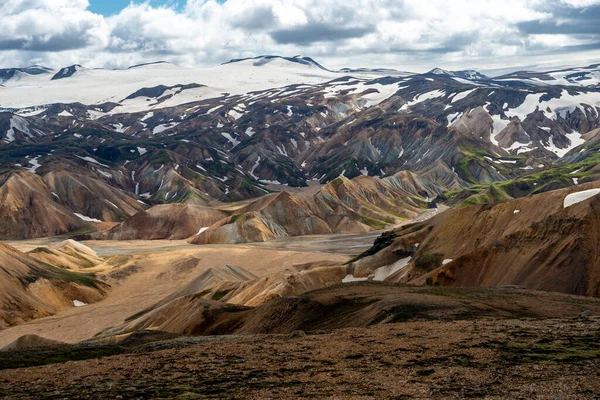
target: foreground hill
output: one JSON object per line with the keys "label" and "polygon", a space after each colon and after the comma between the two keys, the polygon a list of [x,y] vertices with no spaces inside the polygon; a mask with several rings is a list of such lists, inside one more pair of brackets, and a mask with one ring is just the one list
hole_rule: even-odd
{"label": "foreground hill", "polygon": [[[254,307],[243,306],[216,300],[203,298],[205,291],[179,293],[144,313],[132,316],[122,325],[105,330],[95,337],[99,340],[120,340],[132,333],[146,329],[173,333],[199,335],[248,334],[284,334],[299,330],[312,331],[371,326],[375,324],[423,320],[458,320],[484,314],[489,318],[510,318],[527,316],[531,318],[576,316],[584,310],[575,300],[587,300],[573,296],[545,293],[513,288],[462,288],[441,290],[437,288],[401,286],[372,282],[333,285],[323,289],[304,291],[301,296],[276,296]],[[596,312],[600,311],[600,302],[596,299],[591,299],[585,304]]]}
{"label": "foreground hill", "polygon": [[[180,337],[158,332],[142,332],[119,345],[94,346],[85,344],[68,346],[40,348],[0,353],[0,366],[3,370],[0,390],[10,398],[46,397],[48,393],[61,398],[111,398],[119,396],[162,398],[192,397],[275,398],[365,398],[556,398],[592,398],[597,396],[600,366],[597,331],[600,327],[598,319],[591,318],[586,321],[572,318],[536,319],[477,319],[477,313],[470,321],[425,320],[374,325],[369,327],[326,331],[320,330],[292,335],[255,335],[196,337]],[[47,365],[58,360],[79,360]],[[106,373],[110,373],[111,385],[106,382]],[[81,384],[73,386],[74,376]]]}
{"label": "foreground hill", "polygon": [[395,225],[407,219],[416,217],[428,204],[418,196],[386,185],[380,179],[364,176],[358,177],[352,180],[342,176],[324,186],[316,192],[308,191],[294,195],[284,191],[278,194],[265,196],[236,211],[235,214],[200,232],[191,242],[195,244],[260,242],[282,237],[334,233],[359,233]]}
{"label": "foreground hill", "polygon": [[[88,275],[70,271],[42,262],[7,245],[0,243],[0,299],[0,329],[36,318],[44,317],[80,304],[94,303],[102,299],[106,293],[108,286]],[[66,246],[62,246],[62,251],[67,252]]]}
{"label": "foreground hill", "polygon": [[571,188],[558,190],[493,205],[476,205],[449,210],[428,221],[398,228],[383,235],[376,241],[373,247],[352,264],[355,277],[365,276],[377,266],[388,265],[401,265],[400,269],[387,280],[419,284],[425,283],[446,286],[478,286],[521,285],[535,289],[600,297],[600,260],[598,250],[600,242],[598,222],[600,218],[600,192],[598,183],[590,183]]}

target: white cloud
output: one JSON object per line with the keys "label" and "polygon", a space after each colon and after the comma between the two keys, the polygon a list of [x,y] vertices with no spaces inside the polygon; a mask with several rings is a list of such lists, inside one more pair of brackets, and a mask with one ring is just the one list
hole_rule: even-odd
{"label": "white cloud", "polygon": [[570,6],[579,8],[586,7],[587,7],[600,4],[600,0],[561,0],[561,2]]}
{"label": "white cloud", "polygon": [[[600,39],[598,34],[577,35],[577,25],[568,32],[559,32],[555,35],[540,31],[536,24],[546,24],[558,20],[554,11],[566,8],[587,10],[599,5],[600,0],[426,0],[344,0],[230,0],[220,3],[214,0],[188,0],[182,11],[167,7],[153,7],[149,3],[131,4],[115,15],[107,18],[87,11],[88,0],[13,0],[0,5],[3,27],[0,31],[0,64],[7,66],[37,62],[59,67],[71,62],[95,66],[121,67],[148,61],[165,60],[184,65],[211,65],[231,59],[265,54],[308,55],[334,67],[365,65],[389,66],[405,69],[422,69],[435,66],[486,66],[507,63],[507,55],[526,62],[554,51],[569,51],[570,46],[588,46],[591,50]],[[526,24],[535,25],[530,32],[522,28]]]}
{"label": "white cloud", "polygon": [[107,44],[109,33],[108,27],[103,17],[92,13],[86,10],[89,4],[87,0],[13,0],[0,3],[0,14],[2,22],[2,29],[0,29],[0,50],[25,50],[42,52],[47,51],[61,51],[93,46],[102,48]]}

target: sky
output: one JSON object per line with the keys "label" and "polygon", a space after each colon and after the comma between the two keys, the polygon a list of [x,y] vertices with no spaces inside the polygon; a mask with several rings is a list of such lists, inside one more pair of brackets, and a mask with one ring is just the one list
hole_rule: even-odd
{"label": "sky", "polygon": [[484,71],[549,68],[553,66],[582,65],[600,61],[600,0],[263,0],[154,0],[144,1],[110,0],[0,0],[0,67],[20,67],[36,64],[57,68],[78,63],[87,67],[122,68],[145,62],[166,61],[183,66],[213,66],[234,58],[253,57],[266,54],[289,56],[300,55],[309,56],[329,68],[356,67],[383,67],[416,72],[422,72],[438,67],[449,69],[478,69]]}

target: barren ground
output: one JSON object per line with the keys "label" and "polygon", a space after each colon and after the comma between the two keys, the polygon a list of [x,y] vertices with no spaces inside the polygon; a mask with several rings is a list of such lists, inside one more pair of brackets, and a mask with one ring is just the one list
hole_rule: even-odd
{"label": "barren ground", "polygon": [[410,322],[324,332],[308,332],[307,336],[275,335],[183,338],[148,344],[108,357],[19,369],[0,370],[0,390],[7,399],[70,398],[177,398],[184,399],[207,398],[262,399],[282,398],[393,399],[450,399],[475,398],[498,399],[592,399],[600,397],[600,319],[569,319],[540,320],[487,320]]}
{"label": "barren ground", "polygon": [[[348,260],[348,256],[304,251],[282,251],[243,245],[230,246],[194,246],[180,250],[145,252],[115,256],[112,261],[84,271],[96,273],[100,278],[104,277],[113,286],[106,299],[98,303],[74,308],[50,317],[40,319],[0,331],[0,348],[26,334],[36,334],[46,338],[71,343],[89,338],[105,328],[119,324],[126,318],[146,308],[167,296],[210,267],[220,267],[230,264],[242,267],[260,277],[305,263],[321,261],[342,263]],[[119,248],[131,248],[130,242],[101,242]],[[158,244],[153,241],[136,244],[138,249],[146,245],[148,249]],[[128,265],[123,270],[121,264]]]}

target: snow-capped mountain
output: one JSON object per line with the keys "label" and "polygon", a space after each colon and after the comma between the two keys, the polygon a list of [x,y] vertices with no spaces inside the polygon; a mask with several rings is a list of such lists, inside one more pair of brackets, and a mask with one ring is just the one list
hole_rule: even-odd
{"label": "snow-capped mountain", "polygon": [[[304,186],[311,182],[328,183],[342,174],[350,178],[360,175],[384,177],[395,185],[417,187],[418,195],[432,198],[446,190],[460,190],[475,184],[515,179],[550,168],[563,160],[592,156],[600,131],[600,94],[598,65],[544,73],[520,72],[492,79],[475,71],[445,71],[437,69],[424,74],[388,73],[381,69],[328,70],[310,58],[270,56],[237,60],[212,68],[183,68],[162,62],[135,66],[126,70],[108,70],[71,66],[58,71],[15,69],[22,75],[6,79],[0,93],[0,162],[4,170],[35,174],[42,178],[54,200],[82,215],[99,220],[118,220],[136,209],[133,205],[181,202],[196,204],[244,199],[268,193],[272,185]],[[69,186],[75,177],[82,187],[94,187],[106,195],[83,201]],[[418,185],[409,182],[408,171],[419,181]],[[572,179],[562,179],[557,185],[569,185]]]}
{"label": "snow-capped mountain", "polygon": [[474,70],[450,71],[439,68],[435,68],[429,72],[429,74],[446,76],[459,78],[476,81],[486,80],[490,79],[486,75]]}
{"label": "snow-capped mountain", "polygon": [[4,83],[10,80],[18,80],[24,77],[28,76],[32,76],[51,73],[52,69],[43,66],[37,65],[32,66],[23,68],[12,68],[0,69],[0,83]]}

